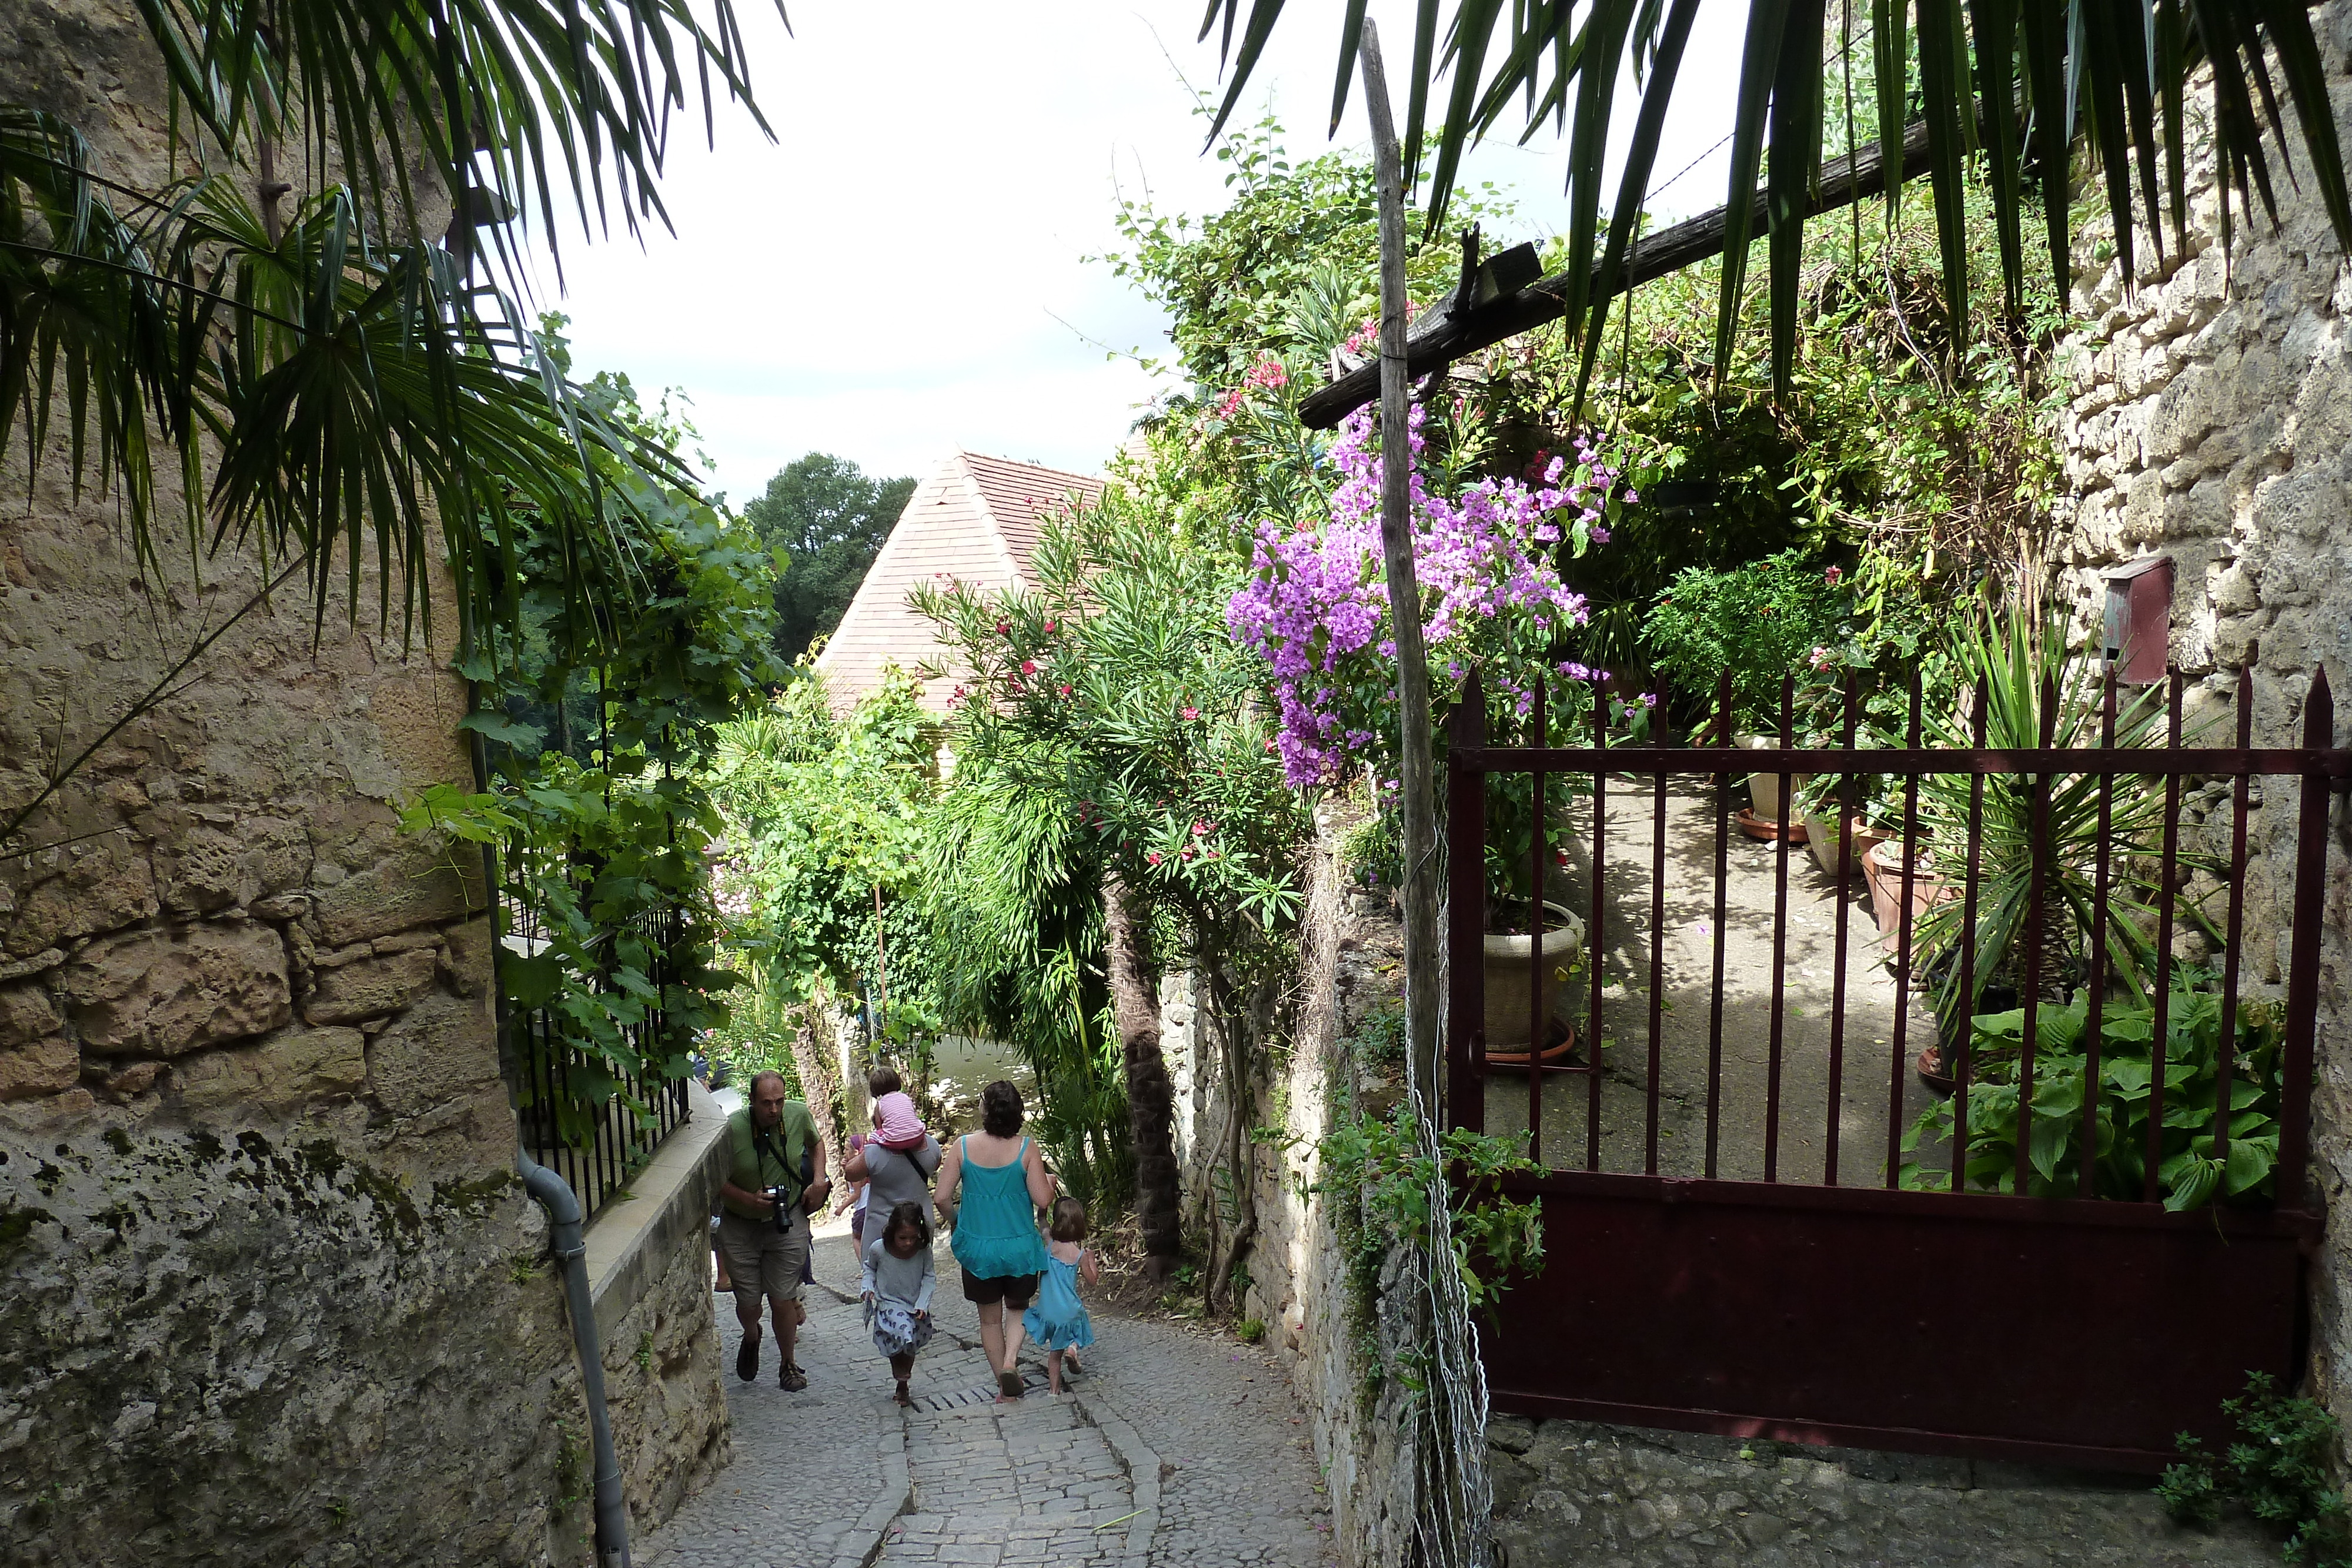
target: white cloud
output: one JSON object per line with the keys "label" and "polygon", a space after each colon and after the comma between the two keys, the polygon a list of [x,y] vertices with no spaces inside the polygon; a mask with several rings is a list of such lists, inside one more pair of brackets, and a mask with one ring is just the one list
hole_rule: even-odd
{"label": "white cloud", "polygon": [[[698,112],[682,120],[661,191],[677,231],[562,247],[576,365],[625,371],[642,388],[684,387],[724,488],[740,502],[802,452],[829,450],[879,473],[917,473],[956,446],[1092,469],[1117,446],[1150,386],[1134,364],[1106,361],[1100,344],[1160,348],[1158,313],[1087,256],[1117,248],[1114,182],[1170,211],[1208,212],[1223,204],[1223,165],[1199,155],[1203,131],[1169,59],[1200,84],[1214,83],[1215,43],[1193,44],[1199,0],[1135,10],[1077,0],[1004,7],[924,1],[888,5],[793,0],[791,37],[760,0],[740,0],[756,93],[778,140],[763,141],[740,108],[720,110],[717,151],[703,147]],[[1291,0],[1244,113],[1272,101],[1297,156],[1320,152],[1336,58],[1337,5]],[[1661,179],[1690,162],[1727,123],[1742,11],[1736,0],[1707,0],[1658,166]],[[1492,181],[1517,197],[1537,233],[1564,221],[1561,147],[1546,129],[1524,150],[1499,144],[1472,153],[1465,182]],[[1721,152],[1653,205],[1675,215],[1721,202]],[[1410,6],[1375,3],[1400,78],[1410,37]],[[1363,141],[1360,94],[1353,92],[1341,145]],[[1620,131],[1631,124],[1631,94],[1621,99]]]}

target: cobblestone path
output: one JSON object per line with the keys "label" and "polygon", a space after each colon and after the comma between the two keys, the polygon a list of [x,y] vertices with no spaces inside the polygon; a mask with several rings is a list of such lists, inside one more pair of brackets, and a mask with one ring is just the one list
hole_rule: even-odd
{"label": "cobblestone path", "polygon": [[1336,1568],[1328,1509],[1301,1412],[1274,1359],[1226,1338],[1097,1312],[1097,1343],[1070,1396],[1051,1398],[1033,1351],[1023,1352],[1031,1393],[1019,1405],[995,1406],[972,1307],[962,1300],[952,1259],[939,1249],[938,1335],[916,1364],[911,1413],[892,1405],[887,1364],[872,1350],[856,1301],[856,1261],[847,1237],[820,1237],[799,1356],[812,1385],[799,1396],[778,1389],[773,1343],[764,1344],[760,1379],[743,1384],[730,1375],[740,1332],[728,1298],[716,1298],[732,1429],[732,1463],[634,1552],[647,1568],[868,1568],[868,1564],[987,1568],[1101,1564],[1108,1568]]}
{"label": "cobblestone path", "polygon": [[1139,1513],[1122,1458],[1101,1430],[1083,1419],[1075,1402],[1046,1396],[1000,1408],[992,1402],[917,1413],[908,1419],[908,1441],[916,1511],[893,1521],[878,1561],[886,1566],[908,1563],[1104,1565],[1121,1563]]}

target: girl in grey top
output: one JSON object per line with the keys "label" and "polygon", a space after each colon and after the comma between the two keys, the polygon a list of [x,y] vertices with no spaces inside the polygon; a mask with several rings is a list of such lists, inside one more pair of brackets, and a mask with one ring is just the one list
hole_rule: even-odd
{"label": "girl in grey top", "polygon": [[929,1310],[936,1281],[929,1226],[920,1206],[907,1200],[890,1208],[879,1232],[865,1248],[862,1283],[867,1322],[877,1350],[888,1358],[896,1384],[895,1398],[901,1406],[912,1404],[908,1385],[916,1353],[929,1341],[934,1331]]}

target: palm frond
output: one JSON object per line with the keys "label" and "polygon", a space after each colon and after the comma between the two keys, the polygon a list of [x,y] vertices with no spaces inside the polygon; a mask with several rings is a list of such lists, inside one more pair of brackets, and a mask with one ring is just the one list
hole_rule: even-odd
{"label": "palm frond", "polygon": [[[2276,0],[1871,0],[1880,145],[1897,146],[1915,92],[1927,126],[1930,183],[1943,254],[1946,302],[1956,324],[1967,300],[1962,183],[1969,159],[1985,158],[2001,234],[2001,262],[2012,309],[2021,279],[2022,204],[2028,178],[2040,185],[2044,231],[2056,276],[2069,276],[2068,149],[2086,142],[2104,169],[2107,212],[2126,278],[2135,277],[2134,224],[2160,235],[2166,204],[2183,250],[2187,227],[2183,100],[2191,70],[2210,64],[2221,240],[2232,243],[2231,201],[2277,216],[2271,159],[2289,168],[2284,99],[2292,108],[2310,174],[2341,247],[2352,250],[2352,203],[2324,62],[2305,5]],[[1669,47],[1675,26],[1661,0],[1599,0],[1580,9],[1555,0],[1454,0],[1440,58],[1426,47],[1439,34],[1437,0],[1420,0],[1406,148],[1417,155],[1422,109],[1442,74],[1452,77],[1426,212],[1430,231],[1441,225],[1462,151],[1499,125],[1515,97],[1524,102],[1528,135],[1549,116],[1565,129],[1571,95],[1578,106],[1567,155],[1571,241],[1589,234],[1605,170],[1607,110],[1630,32],[1636,66],[1649,65],[1640,125],[1659,121],[1676,83]],[[1822,0],[1750,0],[1734,125],[1717,362],[1727,363],[1746,292],[1746,254],[1759,199],[1769,213],[1775,382],[1785,389],[1793,351],[1804,193],[1818,177],[1825,72]],[[1283,7],[1282,0],[1253,0],[1244,53],[1234,58],[1230,47],[1239,0],[1211,0],[1202,36],[1222,13],[1233,66],[1224,104],[1236,104]],[[1634,150],[1619,178],[1611,246],[1646,201],[1651,167],[1637,125]],[[1363,8],[1350,3],[1343,27],[1340,108]],[[1589,244],[1579,244],[1572,287],[1588,276]],[[1602,313],[1568,311],[1597,333]],[[1890,221],[1900,199],[1899,183],[1886,186]]]}
{"label": "palm frond", "polygon": [[226,547],[255,552],[265,572],[302,559],[315,618],[322,621],[338,577],[352,613],[368,559],[373,559],[383,621],[397,581],[404,629],[430,631],[433,570],[445,560],[456,576],[462,623],[474,630],[512,625],[509,520],[524,508],[552,525],[580,569],[569,580],[573,613],[626,619],[635,565],[607,517],[625,499],[608,477],[688,484],[674,457],[646,448],[604,421],[546,361],[534,333],[497,290],[467,287],[446,251],[426,243],[384,246],[364,225],[355,193],[336,186],[306,202],[275,235],[231,180],[207,177],[145,196],[102,181],[73,128],[31,110],[0,109],[0,444],[22,430],[31,469],[41,467],[58,423],[72,480],[117,494],[139,559],[154,562],[159,470],[176,459],[187,549],[197,558]]}
{"label": "palm frond", "polygon": [[686,0],[139,0],[140,11],[163,57],[175,102],[234,160],[275,141],[299,142],[320,168],[344,167],[376,232],[412,232],[419,205],[410,170],[428,169],[453,195],[481,185],[517,211],[533,212],[553,256],[560,190],[584,227],[604,232],[614,209],[631,233],[645,220],[668,222],[657,190],[674,114],[698,103],[708,134],[719,94],[746,105],[762,132],[769,129],[750,92],[740,23],[733,0],[710,0],[707,26]]}

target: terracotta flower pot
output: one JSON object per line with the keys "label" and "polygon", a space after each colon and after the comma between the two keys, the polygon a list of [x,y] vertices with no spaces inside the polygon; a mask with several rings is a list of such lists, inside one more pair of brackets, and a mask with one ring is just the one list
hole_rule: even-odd
{"label": "terracotta flower pot", "polygon": [[[1903,847],[1899,840],[1881,838],[1862,859],[1862,866],[1870,892],[1883,946],[1891,954],[1898,948],[1903,881]],[[1910,908],[1916,951],[1919,918],[1934,904],[1956,895],[1958,888],[1937,874],[1923,852],[1913,868]]]}
{"label": "terracotta flower pot", "polygon": [[[1487,1049],[1525,1051],[1530,1039],[1530,954],[1535,940],[1526,934],[1490,932],[1484,937],[1485,1033]],[[1543,1018],[1550,1019],[1561,983],[1561,975],[1581,952],[1584,923],[1561,905],[1547,903],[1539,969]]]}
{"label": "terracotta flower pot", "polygon": [[[1827,820],[1809,812],[1804,818],[1805,841],[1822,873],[1837,880],[1842,880],[1836,862],[1839,853],[1839,838],[1833,819]],[[1848,817],[1848,873],[1864,869],[1868,855],[1875,845],[1885,841],[1885,836],[1867,828],[1860,817]]]}

